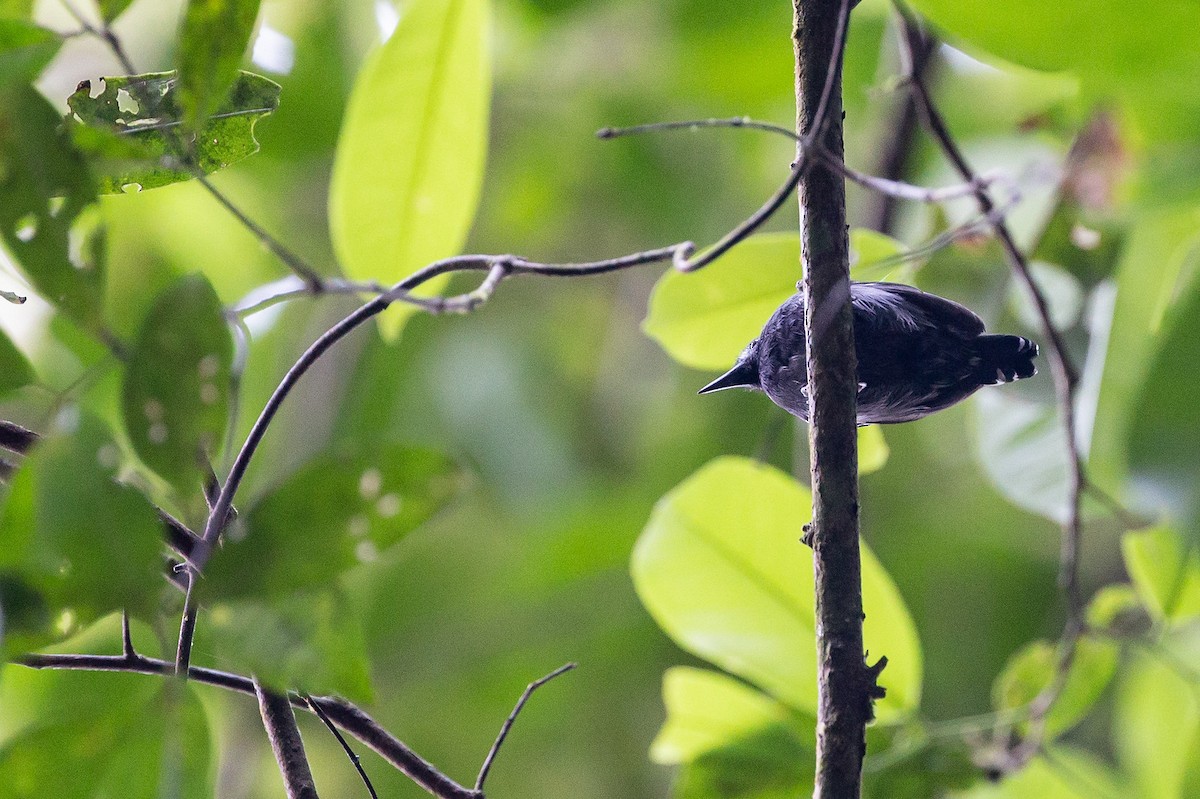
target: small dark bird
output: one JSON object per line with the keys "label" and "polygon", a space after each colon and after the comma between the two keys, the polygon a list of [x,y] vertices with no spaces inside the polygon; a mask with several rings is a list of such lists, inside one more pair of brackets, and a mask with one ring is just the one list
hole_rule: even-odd
{"label": "small dark bird", "polygon": [[[916,420],[961,401],[982,387],[1034,376],[1038,345],[1020,336],[986,334],[984,323],[975,313],[957,303],[903,284],[869,282],[850,284],[858,371],[857,420],[860,425],[894,423]],[[809,396],[805,347],[805,298],[801,291],[784,302],[766,323],[759,337],[747,346],[732,369],[700,390],[700,395],[738,386],[764,391],[775,404],[808,422]]]}

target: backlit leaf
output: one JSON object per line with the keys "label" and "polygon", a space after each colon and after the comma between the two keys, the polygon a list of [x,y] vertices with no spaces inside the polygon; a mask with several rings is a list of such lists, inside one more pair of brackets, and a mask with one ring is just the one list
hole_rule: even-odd
{"label": "backlit leaf", "polygon": [[[487,0],[415,0],[407,5],[393,36],[363,64],[348,103],[336,152],[329,205],[331,231],[342,268],[349,278],[394,283],[428,263],[460,253],[475,214],[486,156],[491,75]],[[385,333],[394,336],[411,310],[395,309],[381,319]]]}
{"label": "backlit leaf", "polygon": [[183,131],[188,135],[201,129],[205,118],[218,109],[237,76],[237,69],[247,48],[259,8],[259,0],[188,0],[178,38],[179,106],[182,112]]}
{"label": "backlit leaf", "polygon": [[[657,622],[680,646],[753,683],[790,707],[816,715],[816,663],[812,553],[799,542],[802,522],[810,518],[811,500],[807,490],[781,472],[748,459],[724,457],[714,460],[660,500],[635,549],[632,562],[634,582],[640,598]],[[873,659],[885,654],[890,660],[880,679],[888,696],[875,705],[880,720],[894,720],[919,706],[923,660],[915,628],[894,583],[868,549],[863,547],[864,642]]]}

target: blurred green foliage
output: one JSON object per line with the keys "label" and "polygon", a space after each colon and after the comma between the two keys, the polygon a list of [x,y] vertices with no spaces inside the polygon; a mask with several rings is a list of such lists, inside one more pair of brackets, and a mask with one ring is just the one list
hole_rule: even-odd
{"label": "blurred green foliage", "polygon": [[[192,180],[174,159],[192,159],[236,205],[324,274],[392,283],[430,260],[468,250],[581,262],[685,240],[714,242],[776,189],[795,153],[789,140],[752,131],[695,130],[599,143],[595,129],[659,120],[750,115],[786,124],[794,118],[789,5],[742,0],[413,0],[403,3],[104,1],[79,8],[90,26],[112,23],[141,76],[121,76],[114,57],[56,0],[0,0],[0,289],[30,301],[0,304],[0,415],[47,435],[27,456],[13,453],[0,516],[0,634],[6,659],[50,643],[59,652],[119,652],[117,608],[131,611],[139,650],[170,657],[181,598],[167,581],[157,503],[194,526],[203,523],[201,450],[222,475],[266,399],[302,350],[354,305],[346,296],[305,297],[232,321],[236,303],[298,286],[260,241]],[[523,685],[570,659],[583,667],[542,689],[523,713],[489,780],[489,795],[760,797],[807,794],[814,752],[810,568],[798,540],[807,511],[805,427],[787,427],[764,397],[734,391],[698,399],[704,369],[725,368],[800,276],[791,207],[761,234],[697,276],[651,268],[585,280],[513,279],[473,316],[437,318],[398,311],[341,343],[305,377],[272,426],[236,500],[240,518],[208,567],[195,662],[259,675],[273,685],[350,695],[432,762],[466,783]],[[972,164],[1008,176],[992,190],[1008,217],[1080,372],[1077,436],[1100,494],[1086,497],[1083,576],[1090,626],[1049,724],[1049,744],[1021,771],[993,784],[984,772],[1026,728],[1022,707],[1051,679],[1064,610],[1054,583],[1067,480],[1050,371],[916,423],[861,434],[868,642],[889,693],[869,734],[866,795],[884,797],[1188,797],[1200,790],[1198,500],[1195,330],[1200,323],[1196,7],[1183,1],[1148,10],[1114,2],[974,4],[915,0],[949,45],[935,50],[929,80]],[[13,663],[0,670],[0,795],[274,796],[279,785],[252,701],[195,686],[179,692],[151,676],[31,671]],[[940,232],[977,216],[969,199],[934,207],[903,203],[888,231],[872,232],[880,198],[849,188],[856,278],[907,281],[970,305],[995,329],[1043,338],[995,243],[977,236],[926,249]],[[896,22],[884,1],[865,0],[854,10],[844,69],[848,163],[873,173],[902,130]],[[300,719],[320,786],[330,796],[363,790],[339,747],[312,719]],[[956,181],[920,134],[910,139],[901,178],[933,186]],[[363,760],[383,796],[424,794],[369,753]],[[154,84],[182,94],[150,117],[134,89]],[[151,395],[173,414],[163,455],[146,408]],[[154,191],[105,194],[133,182]]]}

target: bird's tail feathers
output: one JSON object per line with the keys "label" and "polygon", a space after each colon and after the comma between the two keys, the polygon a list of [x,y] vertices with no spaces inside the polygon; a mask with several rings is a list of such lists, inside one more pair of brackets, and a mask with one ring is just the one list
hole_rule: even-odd
{"label": "bird's tail feathers", "polygon": [[1039,350],[1037,343],[1019,336],[1002,334],[996,335],[986,334],[979,337],[976,342],[981,374],[985,380],[996,383],[1005,383],[1031,377],[1038,372],[1033,360],[1038,356]]}

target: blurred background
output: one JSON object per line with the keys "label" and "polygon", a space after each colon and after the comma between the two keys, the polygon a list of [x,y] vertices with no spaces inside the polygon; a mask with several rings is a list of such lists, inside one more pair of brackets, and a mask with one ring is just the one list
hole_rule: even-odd
{"label": "blurred background", "polygon": [[[480,312],[464,317],[413,317],[398,340],[386,343],[373,327],[353,335],[304,380],[270,432],[243,491],[246,503],[315,456],[347,442],[404,441],[448,451],[469,474],[469,487],[447,510],[344,580],[367,647],[374,713],[390,730],[452,776],[468,783],[524,685],[569,660],[581,665],[537,694],[521,716],[489,780],[491,796],[661,797],[669,793],[673,771],[648,761],[646,750],[664,718],[660,676],[668,666],[700,662],[675,646],[641,608],[629,575],[630,551],[658,498],[716,455],[765,453],[769,462],[805,478],[805,432],[758,394],[734,392],[699,398],[695,391],[714,376],[677,365],[640,328],[661,265],[588,280],[513,279]],[[712,242],[756,208],[781,182],[794,155],[790,141],[754,131],[690,131],[600,142],[596,129],[654,121],[747,115],[790,126],[794,117],[790,3],[717,0],[497,0],[493,23],[495,81],[486,180],[466,252],[512,252],[549,262],[602,258],[685,240]],[[919,631],[925,659],[923,717],[939,721],[988,711],[993,679],[1013,652],[1035,637],[1056,637],[1065,616],[1055,585],[1063,481],[1053,421],[999,441],[1010,400],[1046,407],[1053,388],[1045,364],[1036,378],[915,423],[884,429],[891,460],[862,481],[862,534],[898,585]],[[1094,331],[1108,328],[1096,293],[1117,267],[1130,193],[1124,184],[1127,137],[1145,136],[1137,122],[1098,114],[1077,79],[1058,72],[1036,72],[948,46],[935,49],[928,70],[951,125],[980,169],[1003,166],[1021,187],[1022,202],[1011,217],[1018,239],[1043,253],[1045,280],[1077,361],[1102,372],[1105,347],[1091,345]],[[249,65],[283,85],[279,110],[257,125],[262,152],[212,177],[215,184],[279,239],[330,275],[338,272],[328,232],[326,198],[341,116],[357,70],[394,24],[398,11],[388,2],[265,1]],[[103,200],[110,239],[108,319],[116,334],[132,336],[157,291],[182,274],[202,270],[228,305],[285,273],[257,241],[193,182]],[[913,182],[942,186],[955,180],[924,137],[905,123],[895,23],[887,3],[865,0],[855,9],[845,63],[847,161],[868,173],[893,168]],[[973,237],[921,260],[917,284],[970,305],[995,329],[1040,338],[994,242]],[[355,303],[333,296],[296,301],[251,319],[253,339],[242,390],[240,436],[297,354]],[[223,798],[279,796],[278,775],[250,700],[211,693],[213,739],[225,753],[217,794]],[[169,69],[180,4],[171,0],[137,0],[114,26],[139,71]],[[79,365],[48,330],[50,312],[34,297],[25,307],[3,309],[0,323],[35,361],[45,384],[61,389],[78,377]],[[881,208],[878,198],[850,188],[851,225],[877,227],[914,247],[972,212],[971,206]],[[70,40],[38,85],[59,108],[80,80],[120,71],[99,41]],[[1083,563],[1085,592],[1123,578],[1116,521],[1097,511],[1089,520]],[[345,797],[362,790],[344,755],[313,719],[301,720],[322,792]],[[1059,188],[1073,141],[1086,125],[1093,133],[1091,193]],[[363,759],[382,796],[417,796],[423,792],[368,753]],[[1072,735],[1104,757],[1109,755],[1108,711],[1102,709]],[[50,409],[46,400],[23,394],[0,406],[32,426]],[[74,25],[56,2],[41,2],[37,19],[59,30]],[[767,229],[795,230],[796,209],[790,201]],[[224,665],[199,641],[197,662]],[[1072,246],[1081,229],[1100,244]]]}

